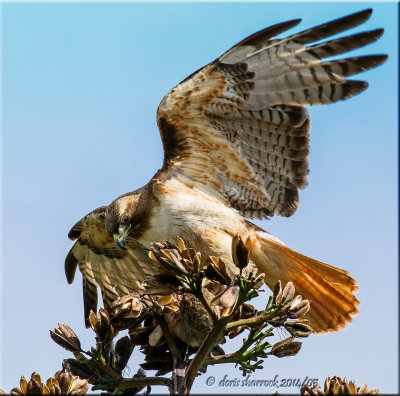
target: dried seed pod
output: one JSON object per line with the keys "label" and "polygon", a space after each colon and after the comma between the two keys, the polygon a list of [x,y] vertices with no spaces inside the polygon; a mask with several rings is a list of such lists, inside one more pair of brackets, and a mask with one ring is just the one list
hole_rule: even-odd
{"label": "dried seed pod", "polygon": [[187,248],[182,238],[177,237],[177,246],[170,243],[153,244],[149,257],[160,265],[158,269],[159,274],[166,274],[174,276],[179,275],[193,275],[200,276],[203,270],[201,262],[201,253],[191,248]]}
{"label": "dried seed pod", "polygon": [[337,395],[339,392],[340,383],[339,382],[337,379],[337,377],[333,377],[330,384],[329,388],[329,392],[330,394]]}
{"label": "dried seed pod", "polygon": [[175,297],[176,296],[177,296],[179,292],[168,295],[162,296],[156,298],[156,301],[153,301],[154,306],[158,314],[169,314],[177,311],[178,310],[177,301]]}
{"label": "dried seed pod", "polygon": [[182,251],[182,257],[185,261],[186,264],[190,266],[191,270],[192,269],[192,265],[191,264],[196,254],[196,251],[192,248],[188,248]]}
{"label": "dried seed pod", "polygon": [[283,290],[282,295],[282,299],[285,299],[286,303],[288,300],[292,300],[295,294],[295,288],[292,282],[288,282]]}
{"label": "dried seed pod", "polygon": [[214,256],[209,256],[207,263],[208,264],[205,271],[205,275],[208,279],[219,282],[224,285],[229,285],[233,279],[233,275],[223,260]]}
{"label": "dried seed pod", "polygon": [[[144,280],[144,285],[145,289],[143,294],[150,295],[159,295],[170,294],[180,289],[182,285],[181,281],[174,276],[168,274],[160,273],[160,274],[149,277]],[[160,271],[164,270],[161,267],[159,270]]]}
{"label": "dried seed pod", "polygon": [[90,383],[94,383],[100,380],[102,378],[97,371],[93,368],[89,367],[85,364],[84,364],[77,360],[72,358],[70,359],[65,359],[63,362],[63,368],[67,371],[80,378],[88,380]]}
{"label": "dried seed pod", "polygon": [[55,328],[54,332],[50,330],[50,335],[53,340],[59,345],[69,351],[73,352],[77,352],[81,351],[81,347],[80,340],[71,328],[67,325],[63,323],[58,323],[59,327]]}
{"label": "dried seed pod", "polygon": [[356,381],[351,381],[349,382],[350,394],[357,394],[357,388],[355,382]]}
{"label": "dried seed pod", "polygon": [[133,345],[130,340],[131,339],[127,336],[121,338],[116,342],[115,347],[113,353],[112,366],[118,373],[122,373],[122,372],[126,366],[131,355],[133,350]]}
{"label": "dried seed pod", "polygon": [[282,289],[281,282],[279,279],[278,281],[275,285],[273,292],[273,303],[275,306],[279,305],[282,299]]}
{"label": "dried seed pod", "polygon": [[114,336],[114,332],[113,328],[110,323],[110,318],[108,313],[104,308],[100,308],[97,317],[98,318],[97,325],[98,323],[97,329],[97,333],[99,337],[100,340],[105,344],[109,344],[111,343]]}
{"label": "dried seed pod", "polygon": [[137,318],[141,314],[143,309],[143,305],[140,299],[140,295],[137,293],[133,293],[119,298],[113,302],[111,306],[111,310],[112,316],[119,318]]}
{"label": "dried seed pod", "polygon": [[301,342],[293,341],[293,337],[289,337],[289,338],[275,344],[272,348],[269,354],[271,354],[277,357],[280,357],[293,356],[297,354],[301,348],[302,343]]}
{"label": "dried seed pod", "polygon": [[28,383],[24,376],[21,376],[20,383],[20,388],[25,395],[27,391],[27,385]]}
{"label": "dried seed pod", "polygon": [[[69,373],[64,372],[66,371],[59,371],[53,376],[56,378],[49,378],[46,383],[46,386],[51,390],[54,386],[56,393],[57,391],[56,387],[57,385],[59,389],[60,387],[60,392],[63,394],[67,394],[71,383],[72,377],[73,376]],[[57,381],[54,380],[56,379]]]}
{"label": "dried seed pod", "polygon": [[310,323],[306,320],[304,321],[288,321],[283,324],[285,328],[293,337],[302,338],[308,337],[312,332],[311,326],[307,325]]}
{"label": "dried seed pod", "polygon": [[210,301],[216,296],[222,293],[225,289],[225,287],[220,283],[216,281],[212,281],[206,278],[203,282],[202,287],[203,293],[209,297],[208,300]]}
{"label": "dried seed pod", "polygon": [[328,376],[324,383],[324,390],[322,390],[318,384],[314,385],[311,389],[312,393],[310,393],[310,389],[306,386],[301,387],[301,394],[326,395],[337,395],[344,394],[348,395],[367,394],[379,394],[379,390],[375,389],[371,390],[368,390],[367,384],[357,388],[356,384],[352,381],[348,382],[346,378],[342,379],[337,376],[332,377]]}
{"label": "dried seed pod", "polygon": [[54,395],[52,396],[61,395],[83,395],[87,393],[88,387],[88,383],[86,380],[80,381],[80,377],[74,377],[63,370],[55,373],[53,377],[47,379],[46,383],[42,383],[40,375],[35,372],[32,373],[28,383],[23,375],[20,380],[20,387],[11,389],[11,395]]}
{"label": "dried seed pod", "polygon": [[296,298],[299,297],[297,300],[295,299],[292,304],[290,304],[287,310],[288,317],[293,319],[305,316],[308,312],[310,309],[310,304],[309,300],[301,300],[301,296],[296,296]]}
{"label": "dried seed pod", "polygon": [[15,387],[11,390],[10,394],[13,396],[22,396],[26,394],[24,393],[23,393],[21,389],[17,387]]}
{"label": "dried seed pod", "polygon": [[221,311],[221,316],[229,316],[232,312],[236,304],[237,300],[239,296],[239,288],[236,286],[231,286],[226,288],[224,292],[218,295],[212,300],[212,304],[219,307]]}
{"label": "dried seed pod", "polygon": [[184,251],[186,248],[184,241],[178,236],[177,237],[177,246],[180,252]]}
{"label": "dried seed pod", "polygon": [[209,280],[217,282],[221,284],[225,285],[229,284],[229,281],[227,281],[213,263],[210,262],[206,268],[205,273],[205,275]]}
{"label": "dried seed pod", "polygon": [[[148,362],[140,364],[141,367],[145,370],[158,370],[157,375],[162,375],[167,373],[171,371],[172,369],[172,364],[168,365],[168,363],[160,361],[154,361],[152,362]],[[163,374],[158,374],[161,373]]]}
{"label": "dried seed pod", "polygon": [[161,328],[159,325],[155,327],[155,328],[151,333],[149,336],[149,344],[150,346],[154,346],[158,344],[163,336],[163,333]]}
{"label": "dried seed pod", "polygon": [[109,345],[112,341],[115,335],[114,327],[110,323],[110,317],[108,313],[104,308],[100,308],[97,315],[91,310],[89,317],[89,322],[91,327],[96,334],[99,341],[105,345]]}
{"label": "dried seed pod", "polygon": [[344,380],[342,381],[341,388],[341,392],[339,393],[343,394],[347,394],[346,395],[350,394],[350,390],[348,382],[346,378],[344,378]]}
{"label": "dried seed pod", "polygon": [[305,386],[302,386],[300,394],[303,396],[303,395],[307,396],[310,395],[310,396],[314,395],[314,393],[312,389],[307,385],[303,385]]}
{"label": "dried seed pod", "polygon": [[42,392],[42,384],[40,376],[34,372],[33,374],[32,372],[31,378],[27,385],[27,393],[30,394],[41,394]]}
{"label": "dried seed pod", "polygon": [[224,316],[229,316],[233,310],[235,306],[239,296],[239,288],[236,286],[231,286],[224,292],[220,298],[219,302],[224,308],[221,315]]}
{"label": "dried seed pod", "polygon": [[162,249],[161,252],[160,259],[164,262],[162,263],[168,262],[174,266],[175,266],[178,271],[183,274],[189,274],[189,269],[181,258],[181,256],[178,250],[174,249]]}
{"label": "dried seed pod", "polygon": [[55,372],[54,378],[50,378],[45,385],[50,389],[50,394],[54,395],[58,394],[69,395],[85,395],[88,390],[88,380],[82,380],[78,377],[75,377],[71,374],[63,370]]}
{"label": "dried seed pod", "polygon": [[192,262],[193,260],[193,269],[195,273],[196,273],[200,272],[202,268],[201,267],[201,254],[202,253],[198,252],[194,255]]}
{"label": "dried seed pod", "polygon": [[253,305],[246,303],[245,303],[241,306],[240,319],[247,319],[255,316],[259,313],[258,312]]}
{"label": "dried seed pod", "polygon": [[237,326],[237,327],[229,331],[228,334],[227,334],[230,339],[232,339],[234,338],[243,332],[247,327],[245,326]]}
{"label": "dried seed pod", "polygon": [[234,277],[234,275],[231,271],[228,266],[225,262],[220,256],[218,259],[218,267],[221,273],[227,281],[228,279],[230,283]]}
{"label": "dried seed pod", "polygon": [[[49,388],[49,392],[51,395],[55,395],[60,396],[64,394],[61,389],[60,386],[55,383],[50,387],[52,388]],[[71,393],[75,395],[78,394],[86,394],[88,386],[88,384],[86,380],[83,381],[86,381],[86,389],[85,393],[79,393],[73,392]]]}
{"label": "dried seed pod", "polygon": [[232,238],[232,257],[233,261],[237,268],[241,270],[247,266],[249,261],[249,251],[246,245],[239,234],[236,235],[236,236]]}
{"label": "dried seed pod", "polygon": [[154,329],[154,326],[147,326],[143,327],[139,327],[129,331],[130,338],[133,345],[143,345],[148,344],[149,336]]}

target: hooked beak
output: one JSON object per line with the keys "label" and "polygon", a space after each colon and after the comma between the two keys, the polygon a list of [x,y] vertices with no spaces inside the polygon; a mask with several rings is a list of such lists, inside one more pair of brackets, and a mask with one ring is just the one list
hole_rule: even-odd
{"label": "hooked beak", "polygon": [[119,227],[118,231],[120,232],[118,234],[114,234],[113,237],[114,240],[119,247],[124,250],[127,250],[126,245],[126,240],[128,236],[129,231],[131,227],[130,223],[128,227]]}
{"label": "hooked beak", "polygon": [[127,250],[126,245],[126,237],[122,236],[121,238],[118,234],[114,234],[113,236],[114,240],[119,247],[124,250]]}

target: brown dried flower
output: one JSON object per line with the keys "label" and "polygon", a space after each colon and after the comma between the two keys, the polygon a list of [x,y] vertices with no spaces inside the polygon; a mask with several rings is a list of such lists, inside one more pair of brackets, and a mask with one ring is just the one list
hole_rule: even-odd
{"label": "brown dried flower", "polygon": [[308,337],[312,332],[312,330],[310,326],[309,325],[309,321],[307,320],[296,320],[294,321],[288,321],[283,324],[285,328],[293,337],[302,338]]}
{"label": "brown dried flower", "polygon": [[295,294],[295,288],[292,282],[288,282],[282,292],[280,301],[277,298],[277,301],[278,305],[281,301],[281,300],[288,301],[292,300],[294,298]]}
{"label": "brown dried flower", "polygon": [[150,346],[154,346],[158,344],[161,340],[163,336],[163,333],[161,328],[158,324],[153,330],[149,336],[148,341],[148,342]]}
{"label": "brown dried flower", "polygon": [[144,283],[145,289],[144,294],[149,295],[161,295],[170,294],[178,290],[183,286],[182,282],[172,275],[163,273],[146,278]]}
{"label": "brown dried flower", "polygon": [[125,368],[132,353],[134,346],[130,340],[129,335],[121,338],[116,342],[115,347],[112,353],[112,360],[111,364],[112,368],[120,374]]}
{"label": "brown dried flower", "polygon": [[155,346],[151,346],[148,344],[142,347],[141,349],[145,356],[145,363],[140,364],[141,368],[145,370],[157,370],[156,376],[163,375],[171,371],[173,367],[172,357],[167,343],[162,343]]}
{"label": "brown dried flower", "polygon": [[295,288],[292,282],[288,282],[282,291],[281,281],[278,281],[275,286],[273,293],[273,304],[276,306],[283,304],[282,309],[289,318],[294,319],[301,317],[307,314],[310,308],[310,304],[309,300],[303,300],[301,295],[295,295]]}
{"label": "brown dried flower", "polygon": [[20,382],[20,387],[13,388],[10,395],[84,395],[88,392],[88,381],[82,380],[78,377],[74,377],[73,375],[62,370],[55,373],[53,377],[50,378],[43,384],[40,375],[34,372],[31,375],[29,382],[22,375]]}
{"label": "brown dried flower", "polygon": [[67,325],[63,323],[58,323],[59,327],[55,328],[54,332],[50,330],[50,335],[53,340],[59,345],[69,351],[74,352],[81,352],[81,347],[80,340],[72,329]]}
{"label": "brown dried flower", "polygon": [[65,370],[61,370],[56,372],[54,376],[55,381],[53,382],[57,381],[61,390],[61,394],[72,395],[83,395],[87,393],[88,389],[88,380],[80,380],[80,378],[64,371]]}
{"label": "brown dried flower", "polygon": [[90,325],[93,330],[97,335],[98,341],[100,341],[105,345],[110,345],[113,339],[116,334],[113,327],[110,323],[110,317],[108,313],[104,308],[100,308],[97,315],[92,311],[90,312],[89,317],[89,321]]}
{"label": "brown dried flower", "polygon": [[212,301],[212,305],[216,307],[220,313],[220,316],[226,317],[231,314],[235,306],[239,296],[239,288],[236,286],[231,286],[226,288],[223,292],[216,296]]}
{"label": "brown dried flower", "polygon": [[210,280],[215,281],[223,285],[227,285],[231,284],[234,274],[230,270],[225,262],[221,259],[213,256],[209,256],[207,263],[208,263],[205,272],[206,277]]}
{"label": "brown dried flower", "polygon": [[[258,315],[258,312],[253,305],[245,303],[239,307],[235,316],[234,321],[244,319],[248,319],[254,317]],[[234,338],[240,334],[246,329],[249,329],[249,326],[244,325],[235,327],[227,332],[227,334],[230,339]]]}
{"label": "brown dried flower", "polygon": [[357,387],[354,381],[348,382],[346,378],[342,379],[337,376],[331,378],[328,376],[325,381],[324,387],[323,391],[319,384],[316,384],[311,388],[306,385],[301,388],[301,395],[362,395],[371,395],[380,393],[378,389],[369,390],[366,384],[359,387]]}
{"label": "brown dried flower", "polygon": [[201,253],[194,250],[194,249],[186,247],[184,241],[178,236],[176,245],[168,242],[160,243],[153,243],[148,256],[159,264],[158,271],[160,274],[177,275],[190,275],[188,274],[198,275],[204,269],[201,260]]}
{"label": "brown dried flower", "polygon": [[121,297],[114,301],[111,306],[111,313],[113,317],[117,319],[126,318],[137,318],[141,314],[143,309],[143,305],[141,301],[139,293],[133,293],[128,295]]}
{"label": "brown dried flower", "polygon": [[67,371],[80,378],[84,379],[93,384],[97,382],[101,379],[100,375],[94,367],[90,367],[81,360],[71,358],[63,360],[63,368]]}
{"label": "brown dried flower", "polygon": [[247,266],[249,262],[249,253],[251,246],[251,241],[248,237],[245,243],[238,233],[232,240],[232,257],[233,261],[237,268],[241,270]]}
{"label": "brown dried flower", "polygon": [[272,350],[268,353],[270,354],[280,358],[283,357],[289,356],[293,356],[297,354],[301,348],[302,343],[301,342],[293,341],[295,339],[292,337],[290,337],[286,339],[273,345]]}
{"label": "brown dried flower", "polygon": [[132,344],[135,345],[139,345],[141,346],[149,343],[149,336],[152,332],[156,326],[153,320],[152,323],[147,325],[135,327],[135,328],[129,330],[130,339]]}
{"label": "brown dried flower", "polygon": [[286,310],[289,318],[293,319],[297,318],[302,317],[307,314],[310,308],[310,304],[309,300],[302,300],[302,296],[298,295],[289,303],[289,305]]}
{"label": "brown dried flower", "polygon": [[275,285],[273,292],[273,305],[278,306],[280,303],[282,299],[282,287],[281,282],[279,279],[278,281]]}
{"label": "brown dried flower", "polygon": [[155,301],[153,303],[155,307],[156,312],[160,314],[169,314],[177,311],[178,309],[177,303],[178,304],[176,297],[177,295],[178,294],[174,293],[173,294],[161,296],[157,297]]}

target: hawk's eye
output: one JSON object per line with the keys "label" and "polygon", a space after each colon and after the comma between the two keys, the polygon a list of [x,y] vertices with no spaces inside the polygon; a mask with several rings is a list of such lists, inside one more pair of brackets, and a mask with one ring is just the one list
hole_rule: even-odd
{"label": "hawk's eye", "polygon": [[130,222],[130,218],[128,214],[124,214],[121,218],[120,223],[121,221],[121,224],[125,225],[129,223]]}

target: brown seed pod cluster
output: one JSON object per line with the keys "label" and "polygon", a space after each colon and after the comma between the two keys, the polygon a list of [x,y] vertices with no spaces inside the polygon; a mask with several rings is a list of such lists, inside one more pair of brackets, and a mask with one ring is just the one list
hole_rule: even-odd
{"label": "brown seed pod cluster", "polygon": [[73,375],[62,370],[55,373],[54,376],[48,379],[43,383],[39,374],[33,372],[29,381],[26,380],[24,376],[21,377],[20,382],[20,386],[12,389],[10,393],[15,396],[24,395],[85,395],[88,390],[88,380],[82,380],[78,377],[73,376]]}
{"label": "brown seed pod cluster", "polygon": [[380,394],[379,390],[375,389],[369,390],[367,385],[357,386],[354,381],[348,381],[346,378],[342,379],[337,376],[332,377],[332,378],[328,376],[325,381],[323,390],[319,384],[315,384],[312,388],[306,385],[301,388],[301,395],[308,395],[312,396],[317,395],[371,395]]}
{"label": "brown seed pod cluster", "polygon": [[[272,304],[280,310],[280,314],[267,322],[276,327],[280,326],[284,326],[287,331],[294,337],[307,337],[313,332],[309,325],[309,321],[301,318],[306,315],[310,308],[310,300],[303,300],[301,295],[295,295],[295,288],[292,282],[288,282],[284,288],[282,288],[282,284],[279,280],[274,287],[272,300]],[[288,319],[295,319],[289,322]]]}
{"label": "brown seed pod cluster", "polygon": [[100,342],[105,346],[109,346],[116,334],[114,329],[110,322],[110,316],[107,310],[100,308],[97,315],[92,311],[90,312],[89,319],[90,325],[92,329],[96,334],[96,338],[98,342]]}
{"label": "brown seed pod cluster", "polygon": [[149,255],[150,258],[159,264],[158,269],[158,274],[179,275],[196,275],[202,272],[204,268],[204,266],[201,261],[201,253],[191,248],[187,248],[183,240],[178,235],[176,245],[168,242],[160,243],[153,243]]}
{"label": "brown seed pod cluster", "polygon": [[133,293],[119,298],[112,303],[111,307],[111,314],[115,319],[124,318],[137,318],[142,312],[143,308],[143,304],[140,297],[139,293]]}
{"label": "brown seed pod cluster", "polygon": [[[157,264],[158,274],[145,279],[143,293],[133,293],[119,298],[112,303],[108,310],[101,307],[97,313],[90,312],[89,323],[96,336],[97,345],[88,352],[83,351],[78,337],[68,326],[62,323],[51,334],[53,340],[75,355],[75,359],[66,359],[63,366],[66,371],[93,384],[101,384],[106,377],[118,383],[135,346],[139,347],[146,360],[140,365],[143,370],[156,370],[156,377],[173,371],[176,360],[176,350],[190,362],[189,356],[198,352],[208,341],[207,337],[219,323],[228,323],[219,332],[208,352],[207,362],[229,359],[235,354],[226,354],[221,347],[227,337],[234,338],[245,330],[250,330],[243,342],[252,345],[250,361],[242,361],[239,356],[235,358],[244,374],[262,368],[260,359],[272,356],[280,358],[294,356],[301,350],[302,343],[295,339],[308,337],[312,332],[308,321],[303,318],[310,309],[310,301],[297,294],[293,283],[288,281],[284,288],[279,280],[275,286],[273,294],[264,310],[258,311],[247,302],[259,294],[259,288],[264,284],[265,274],[254,275],[249,259],[250,241],[237,236],[232,239],[232,261],[228,264],[221,258],[211,256],[203,260],[200,253],[186,246],[179,236],[175,245],[169,242],[153,244],[149,255]],[[357,388],[354,383],[336,377],[327,379],[324,391],[319,387],[303,387],[302,394],[348,394],[375,393],[364,386]],[[272,345],[266,340],[272,333],[273,327],[282,327],[289,333],[289,337]],[[127,328],[130,334],[116,340],[118,332]],[[30,389],[36,386],[36,376],[31,382]],[[203,366],[199,372],[205,372],[208,366]],[[139,373],[137,378],[147,378]]]}

